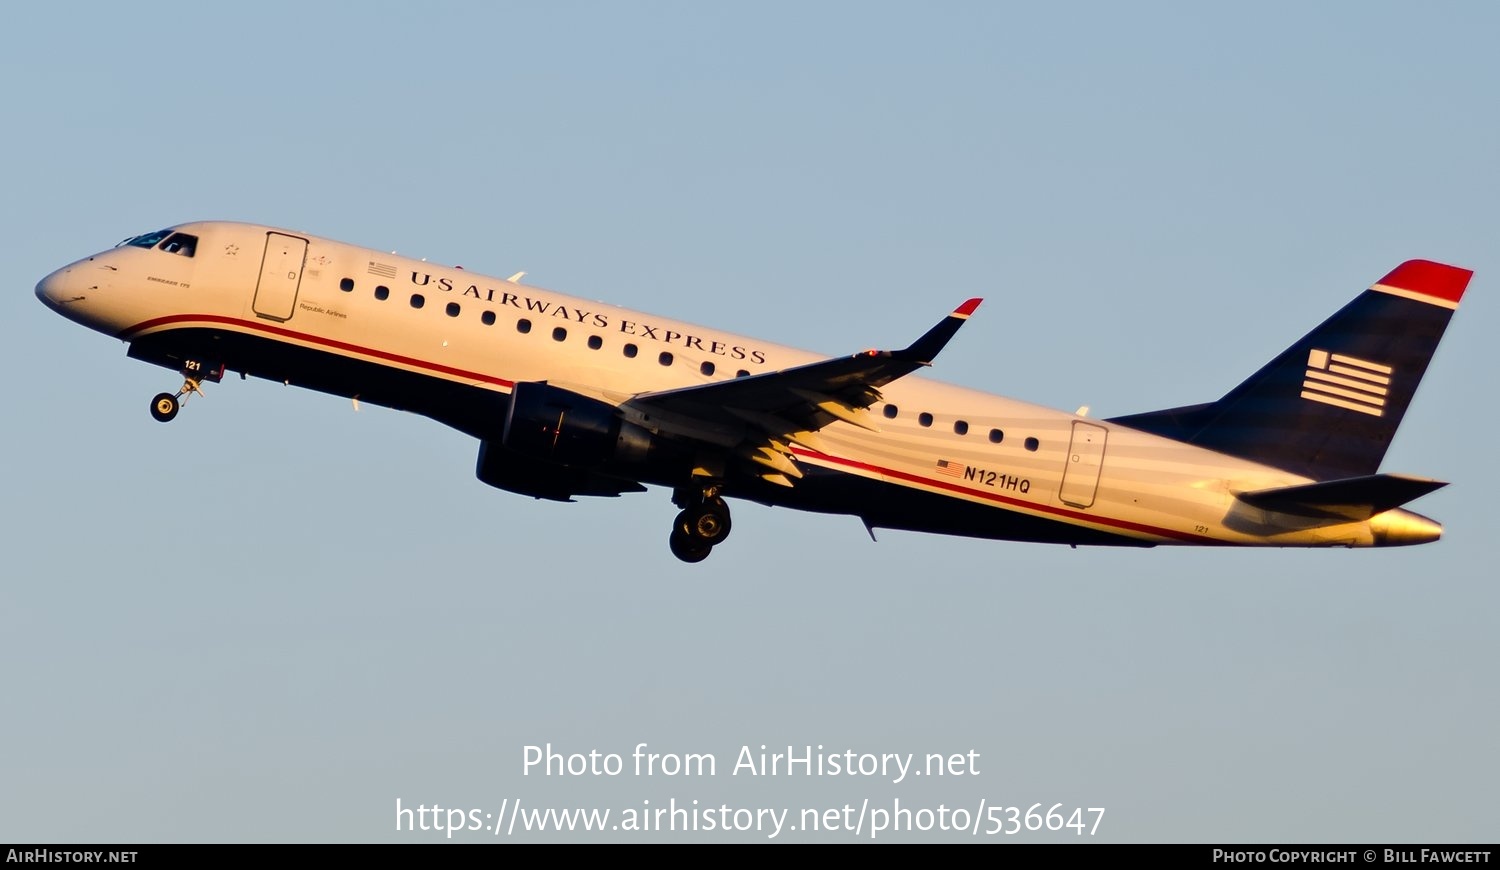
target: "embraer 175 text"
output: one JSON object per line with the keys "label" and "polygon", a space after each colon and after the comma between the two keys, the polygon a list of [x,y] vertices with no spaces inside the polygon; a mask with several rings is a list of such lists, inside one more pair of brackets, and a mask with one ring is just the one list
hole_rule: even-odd
{"label": "embraer 175 text", "polygon": [[557,293],[511,279],[492,278],[285,230],[232,222],[202,222],[141,235],[55,271],[35,287],[41,301],[67,318],[127,342],[129,356],[182,373],[182,389],[153,398],[151,414],[169,422],[186,399],[230,370],[427,416],[479,439],[477,477],[486,484],[533,497],[559,500],[645,491],[644,483],[670,487],[679,508],[668,542],[676,557],[700,561],[731,531],[726,497],[860,518],[867,526],[1000,539],[1072,544],[1154,545],[1389,546],[1435,541],[1442,526],[1401,506],[1445,484],[1377,470],[1472,272],[1420,259],[1404,262],[1218,401],[1097,421],[911,375],[934,359],[981,303],[971,298],[903,350],[873,350],[832,358]]}

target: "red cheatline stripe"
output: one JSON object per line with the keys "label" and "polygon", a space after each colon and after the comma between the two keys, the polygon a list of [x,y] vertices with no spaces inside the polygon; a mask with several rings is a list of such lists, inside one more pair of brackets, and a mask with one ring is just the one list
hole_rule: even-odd
{"label": "red cheatline stripe", "polygon": [[1452,302],[1458,304],[1474,272],[1470,270],[1426,260],[1410,260],[1401,264],[1380,280],[1377,284]]}
{"label": "red cheatline stripe", "polygon": [[215,323],[247,330],[264,332],[276,336],[376,358],[470,380],[511,388],[515,382],[487,374],[474,372],[350,343],[299,332],[267,324],[219,315],[196,314],[161,317],[140,323],[119,332],[118,337],[128,341],[145,331],[175,324],[190,323]]}
{"label": "red cheatline stripe", "polygon": [[959,485],[841,457],[837,457],[792,446],[792,452],[800,456],[872,472],[969,496],[973,496],[999,503],[1086,522],[1165,538],[1202,543],[1224,543],[1209,537],[1112,518],[1091,515],[980,491]]}
{"label": "red cheatline stripe", "polygon": [[[128,341],[147,330],[182,323],[215,323],[269,334],[390,361],[414,367],[509,388],[515,386],[513,381],[336,340],[299,332],[272,325],[219,315],[175,315],[148,320],[121,331],[117,337]],[[1031,510],[1170,539],[1219,543],[1210,538],[1106,517],[1098,517],[984,492],[909,473],[794,447],[792,453],[838,465],[856,468],[908,481]],[[977,308],[978,300],[971,300]]]}

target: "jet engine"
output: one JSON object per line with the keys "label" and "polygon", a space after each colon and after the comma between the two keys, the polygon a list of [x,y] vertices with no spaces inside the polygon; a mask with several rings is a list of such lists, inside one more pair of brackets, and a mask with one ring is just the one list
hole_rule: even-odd
{"label": "jet engine", "polygon": [[525,456],[571,467],[595,469],[608,465],[637,465],[647,461],[654,445],[653,433],[623,419],[619,410],[610,404],[542,382],[521,382],[514,386],[501,440],[506,448]]}
{"label": "jet engine", "polygon": [[623,492],[645,490],[636,481],[671,482],[674,469],[687,468],[687,455],[644,428],[625,420],[616,406],[543,382],[521,382],[514,385],[500,439],[482,441],[476,472],[479,480],[497,487],[537,497],[564,500],[574,495],[617,495]]}

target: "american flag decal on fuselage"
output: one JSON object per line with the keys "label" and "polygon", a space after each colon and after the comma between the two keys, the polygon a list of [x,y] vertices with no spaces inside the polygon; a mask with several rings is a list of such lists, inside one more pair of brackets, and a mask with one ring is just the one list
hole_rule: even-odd
{"label": "american flag decal on fuselage", "polygon": [[1314,349],[1310,352],[1301,394],[1302,398],[1374,416],[1383,416],[1392,367],[1324,350]]}
{"label": "american flag decal on fuselage", "polygon": [[965,464],[939,459],[936,464],[936,470],[938,473],[954,477],[963,477],[968,469]]}

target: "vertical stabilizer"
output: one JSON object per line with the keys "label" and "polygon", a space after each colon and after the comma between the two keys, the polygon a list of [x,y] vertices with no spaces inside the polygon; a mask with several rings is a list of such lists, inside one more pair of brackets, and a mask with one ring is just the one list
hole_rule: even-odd
{"label": "vertical stabilizer", "polygon": [[1215,403],[1114,418],[1117,423],[1323,480],[1373,475],[1377,470],[1473,272],[1425,260],[1411,260],[1402,264]]}

